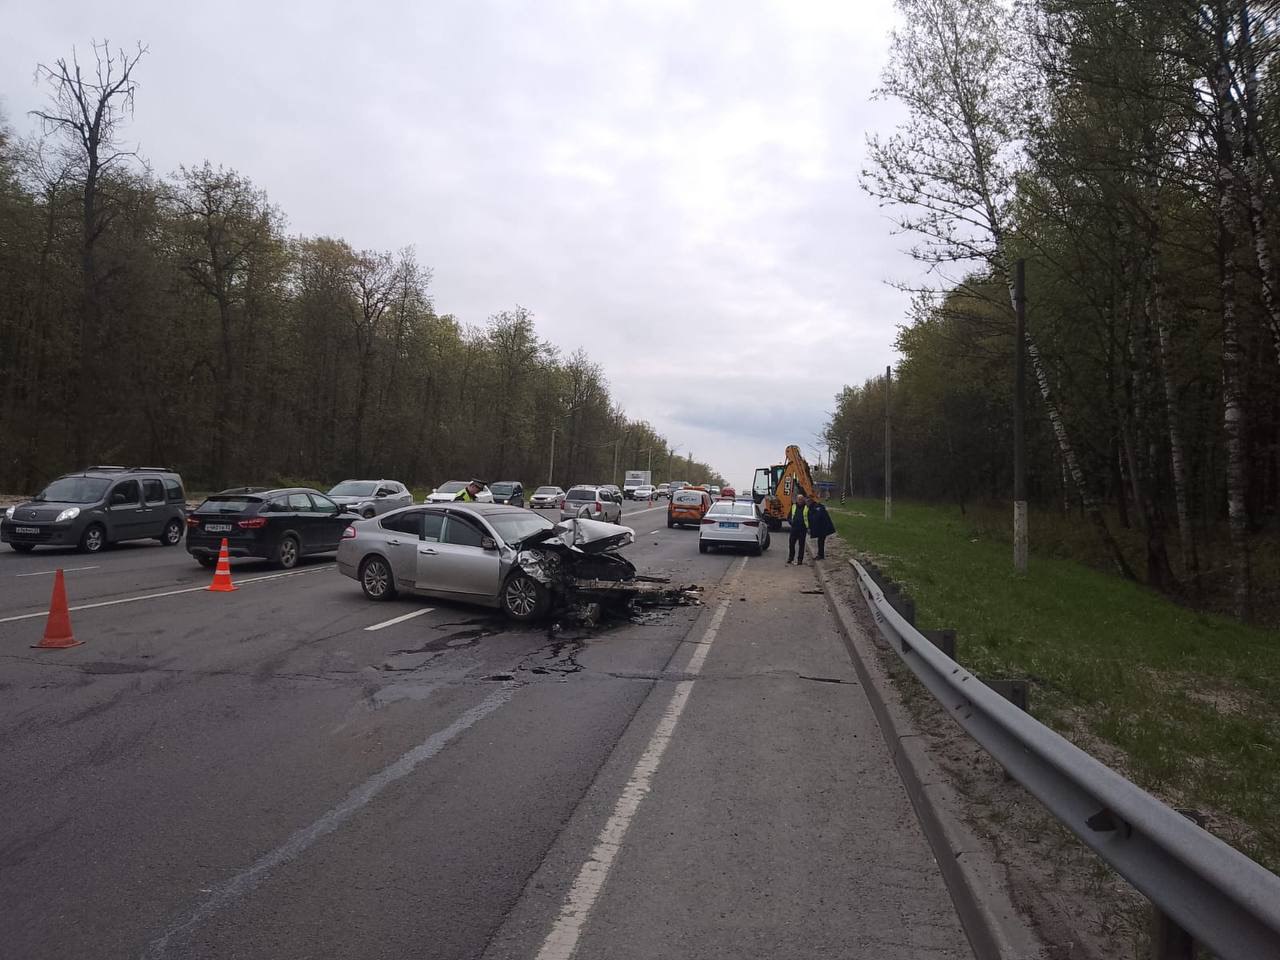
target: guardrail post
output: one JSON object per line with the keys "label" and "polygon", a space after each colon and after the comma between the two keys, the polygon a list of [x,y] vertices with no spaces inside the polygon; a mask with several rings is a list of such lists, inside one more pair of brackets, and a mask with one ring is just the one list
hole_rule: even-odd
{"label": "guardrail post", "polygon": [[925,637],[943,652],[947,656],[953,660],[956,659],[956,631],[951,628],[942,628],[944,629],[922,631]]}
{"label": "guardrail post", "polygon": [[1196,960],[1196,948],[1193,938],[1171,918],[1153,905],[1152,907],[1153,919],[1151,935],[1151,960]]}
{"label": "guardrail post", "polygon": [[981,679],[984,684],[1008,700],[1024,712],[1029,712],[1029,689],[1026,681],[1019,679]]}

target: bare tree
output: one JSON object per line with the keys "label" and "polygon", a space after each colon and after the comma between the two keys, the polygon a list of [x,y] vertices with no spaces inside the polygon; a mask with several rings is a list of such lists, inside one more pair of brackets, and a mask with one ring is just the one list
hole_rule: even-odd
{"label": "bare tree", "polygon": [[69,167],[78,177],[82,187],[80,260],[82,295],[79,329],[79,367],[73,388],[77,390],[76,453],[83,462],[87,457],[95,400],[95,360],[101,341],[102,309],[96,252],[100,239],[109,222],[108,204],[104,203],[103,182],[113,168],[137,157],[135,150],[125,148],[120,141],[120,127],[125,118],[132,115],[137,84],[132,73],[148,49],[139,43],[133,54],[121,49],[113,53],[107,40],[91,43],[95,63],[89,72],[82,68],[74,49],[70,61],[60,57],[52,66],[39,64],[36,77],[49,86],[49,107],[31,112],[40,121],[45,134],[59,139]]}

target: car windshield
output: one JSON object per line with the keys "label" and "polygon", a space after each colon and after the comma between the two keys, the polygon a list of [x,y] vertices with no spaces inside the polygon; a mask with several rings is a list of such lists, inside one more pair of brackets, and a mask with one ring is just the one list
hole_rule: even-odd
{"label": "car windshield", "polygon": [[510,496],[514,489],[514,483],[495,483],[490,485],[489,489],[495,496],[504,497]]}
{"label": "car windshield", "polygon": [[236,513],[241,512],[249,507],[262,502],[261,497],[235,494],[221,495],[216,494],[206,499],[199,509],[203,512]]}
{"label": "car windshield", "polygon": [[749,517],[754,516],[754,504],[729,501],[723,501],[713,505],[707,516],[742,516]]}
{"label": "car windshield", "polygon": [[486,518],[504,542],[510,544],[516,543],[539,531],[552,527],[552,522],[532,511],[518,513],[490,515]]}
{"label": "car windshield", "polygon": [[676,494],[675,499],[675,503],[692,504],[700,503],[702,499],[700,492],[681,492]]}
{"label": "car windshield", "polygon": [[106,479],[82,477],[66,477],[53,482],[33,499],[40,501],[76,503],[93,503],[101,499],[111,481]]}
{"label": "car windshield", "polygon": [[377,483],[370,481],[346,481],[337,485],[330,490],[328,495],[332,497],[366,497],[373,496],[376,491]]}
{"label": "car windshield", "polygon": [[552,486],[541,486],[535,491],[535,495],[556,495],[561,492],[559,488]]}
{"label": "car windshield", "polygon": [[572,500],[585,501],[594,500],[598,497],[596,490],[592,488],[574,488],[569,491],[567,495],[567,499]]}
{"label": "car windshield", "polygon": [[436,493],[457,493],[462,491],[468,485],[462,481],[450,481],[437,488]]}

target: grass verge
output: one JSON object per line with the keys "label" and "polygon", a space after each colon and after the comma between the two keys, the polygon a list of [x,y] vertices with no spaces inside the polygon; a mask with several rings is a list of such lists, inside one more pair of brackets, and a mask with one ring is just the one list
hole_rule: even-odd
{"label": "grass verge", "polygon": [[1206,811],[1213,831],[1275,872],[1280,866],[1280,723],[1280,633],[1183,608],[1151,591],[1069,559],[1033,554],[1028,575],[1014,574],[1009,544],[982,534],[953,508],[895,502],[893,521],[885,522],[880,501],[857,501],[831,511],[843,539],[857,552],[873,557],[916,601],[918,627],[953,627],[958,631],[958,660],[981,677],[1027,677],[1033,684],[1032,709],[1037,718],[1173,805]]}

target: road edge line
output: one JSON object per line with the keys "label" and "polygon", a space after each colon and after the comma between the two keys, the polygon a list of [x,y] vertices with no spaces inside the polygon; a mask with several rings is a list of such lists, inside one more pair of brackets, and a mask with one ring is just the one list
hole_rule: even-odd
{"label": "road edge line", "polygon": [[897,693],[873,650],[866,647],[869,638],[854,618],[845,598],[837,594],[826,572],[810,553],[810,565],[838,624],[839,632],[908,797],[942,876],[975,960],[1038,960],[1046,955],[1043,946],[1007,894],[1007,869],[987,851],[986,844],[961,820],[951,813],[936,794],[955,795],[946,774],[927,752],[919,733],[898,720],[904,709]]}

